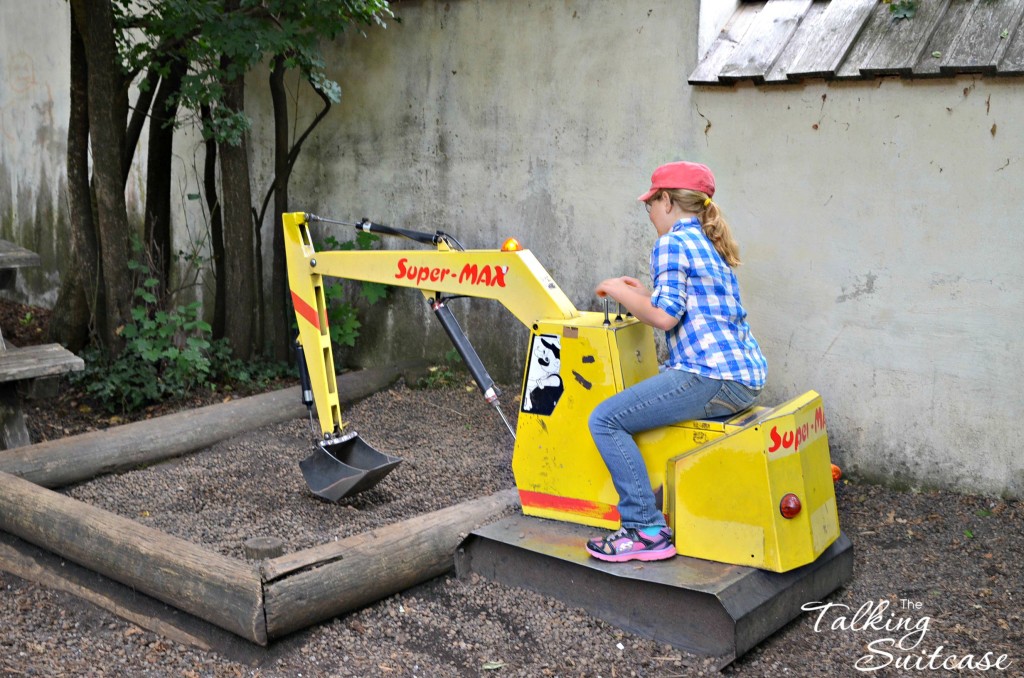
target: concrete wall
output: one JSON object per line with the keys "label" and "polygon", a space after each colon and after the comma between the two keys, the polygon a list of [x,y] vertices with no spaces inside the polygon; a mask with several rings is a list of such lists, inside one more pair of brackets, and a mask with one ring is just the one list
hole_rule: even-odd
{"label": "concrete wall", "polygon": [[[72,266],[66,188],[66,154],[69,111],[69,58],[70,12],[66,0],[0,0],[0,237],[37,252],[41,258],[41,267],[19,271],[13,290],[5,290],[5,295],[17,301],[50,307],[56,300],[61,272]],[[143,145],[137,153],[126,189],[126,199],[130,215],[140,224],[144,198],[144,176],[139,168],[145,165],[146,150]]]}
{"label": "concrete wall", "polygon": [[1020,187],[1024,184],[1024,137],[1021,132],[1024,91],[1021,80],[962,77],[954,80],[878,82],[694,91],[692,121],[707,120],[705,157],[720,169],[722,204],[729,209],[744,242],[747,261],[743,283],[752,318],[771,365],[770,392],[779,396],[811,387],[825,395],[833,445],[850,468],[880,479],[915,485],[944,485],[1021,497],[1024,492],[1024,457],[1017,446],[1018,386],[1024,373],[1019,329],[1024,321],[1024,266]]}
{"label": "concrete wall", "polygon": [[[683,157],[707,162],[719,176],[718,200],[732,223],[747,262],[738,271],[752,325],[771,363],[766,402],[777,402],[811,388],[824,394],[834,455],[848,471],[891,482],[1019,497],[1024,494],[1024,456],[1016,452],[1016,386],[1024,375],[1017,329],[1024,322],[1019,188],[1022,184],[1024,90],[1019,79],[888,80],[840,84],[817,82],[781,87],[691,88],[685,80],[736,2],[692,2],[599,0],[421,0],[395,4],[403,22],[346,36],[328,53],[332,76],[342,84],[343,99],[307,145],[292,182],[292,208],[344,219],[370,218],[399,226],[452,232],[469,247],[495,247],[511,234],[531,248],[580,309],[597,309],[591,289],[603,277],[624,273],[645,277],[653,230],[636,200],[656,164]],[[41,154],[40,134],[58,147],[66,126],[66,48],[54,25],[33,39],[31,13],[9,0],[0,3],[3,21],[0,101],[5,127],[0,188],[3,227],[44,243],[59,226],[39,223],[40,203],[57,215],[61,208],[62,148]],[[388,303],[369,310],[359,350],[346,357],[361,364],[443,354],[448,342],[417,293],[397,289]],[[527,331],[494,302],[463,300],[453,307],[494,375],[509,384],[519,380]],[[260,195],[269,178],[270,109],[261,73],[252,73],[249,97],[255,154],[254,189]],[[318,100],[293,82],[298,109],[308,120]],[[180,140],[181,167],[202,160],[193,140]],[[35,80],[14,64],[18,49],[33,56]],[[60,19],[68,10],[60,0],[35,3]],[[54,121],[44,126],[24,105],[29,101]],[[35,95],[17,98],[11,92],[35,82]],[[202,212],[194,209],[187,221],[202,231]],[[194,192],[194,178],[181,177],[182,195]]]}
{"label": "concrete wall", "polygon": [[[8,1],[0,2],[0,237],[40,253],[43,264],[39,269],[21,271],[15,280],[21,298],[52,303],[56,297],[58,261],[67,255],[65,184],[65,159],[68,115],[68,46],[69,14],[63,1],[47,0],[32,4]],[[41,22],[36,14],[36,3],[46,19]],[[65,36],[62,42],[53,36]],[[53,49],[39,49],[43,44]]]}
{"label": "concrete wall", "polygon": [[[622,273],[645,275],[653,230],[636,198],[645,188],[653,165],[695,152],[700,135],[678,116],[689,116],[691,91],[683,79],[696,60],[697,3],[592,1],[586,2],[524,2],[512,0],[481,0],[457,2],[402,2],[395,7],[402,20],[363,36],[351,32],[329,56],[330,74],[342,85],[343,102],[320,127],[296,168],[291,190],[293,208],[346,219],[364,217],[410,228],[450,231],[468,247],[496,247],[512,235],[533,251],[580,309],[597,309],[593,288],[601,278]],[[352,360],[364,362],[443,354],[448,342],[418,293],[399,290],[386,310],[371,310],[385,322],[366,329]],[[496,378],[519,383],[528,333],[497,303],[465,300],[455,303],[456,313]],[[269,118],[256,126],[270,134]],[[410,243],[389,241],[388,247],[406,247]],[[306,91],[301,102],[316,104]]]}

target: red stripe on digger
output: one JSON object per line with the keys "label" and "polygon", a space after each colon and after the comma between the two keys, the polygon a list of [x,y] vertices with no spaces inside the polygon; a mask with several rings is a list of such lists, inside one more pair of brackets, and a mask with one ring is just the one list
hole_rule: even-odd
{"label": "red stripe on digger", "polygon": [[605,520],[618,521],[619,517],[617,507],[598,502],[578,499],[525,490],[519,490],[520,498],[522,505],[534,508],[554,510],[567,513],[598,518]]}
{"label": "red stripe on digger", "polygon": [[301,298],[297,293],[291,290],[291,295],[294,307],[297,313],[305,319],[318,330],[321,330],[318,312]]}

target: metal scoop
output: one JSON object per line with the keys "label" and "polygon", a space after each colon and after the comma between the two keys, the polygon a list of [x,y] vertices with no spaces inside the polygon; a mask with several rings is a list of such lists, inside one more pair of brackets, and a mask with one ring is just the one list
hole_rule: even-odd
{"label": "metal scoop", "polygon": [[301,387],[301,397],[309,413],[311,431],[314,435],[314,452],[298,464],[309,489],[316,495],[329,501],[336,502],[345,497],[373,487],[396,466],[401,463],[402,459],[379,452],[360,438],[356,432],[341,434],[327,435],[321,440],[316,440],[316,428],[313,422],[312,410],[314,399],[302,345],[296,346]]}
{"label": "metal scoop", "polygon": [[316,495],[333,502],[373,487],[396,466],[401,463],[401,459],[377,451],[353,432],[341,437],[318,442],[313,454],[301,461],[299,465],[308,487]]}

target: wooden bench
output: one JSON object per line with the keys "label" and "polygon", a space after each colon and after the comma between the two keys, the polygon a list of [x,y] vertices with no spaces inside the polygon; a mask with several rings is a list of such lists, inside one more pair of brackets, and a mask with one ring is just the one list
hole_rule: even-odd
{"label": "wooden bench", "polygon": [[[0,449],[8,449],[27,445],[31,443],[23,412],[22,399],[24,390],[37,379],[55,377],[65,373],[84,369],[84,360],[57,344],[48,344],[18,348],[6,343],[0,332]],[[37,254],[8,241],[0,240],[0,288],[10,288],[18,269],[39,265],[40,261]]]}

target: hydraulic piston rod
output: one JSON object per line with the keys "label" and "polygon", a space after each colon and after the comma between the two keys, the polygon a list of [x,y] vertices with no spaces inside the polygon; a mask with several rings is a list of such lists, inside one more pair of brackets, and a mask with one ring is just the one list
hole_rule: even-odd
{"label": "hydraulic piston rod", "polygon": [[494,406],[511,435],[515,440],[515,433],[500,407],[498,400],[500,392],[495,383],[488,373],[481,360],[451,311],[442,299],[434,298],[429,301],[431,307],[450,339],[453,345],[472,375],[486,401]]}

